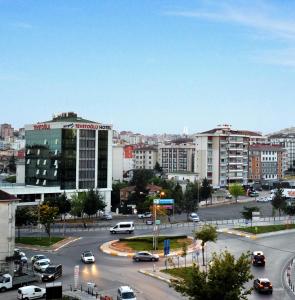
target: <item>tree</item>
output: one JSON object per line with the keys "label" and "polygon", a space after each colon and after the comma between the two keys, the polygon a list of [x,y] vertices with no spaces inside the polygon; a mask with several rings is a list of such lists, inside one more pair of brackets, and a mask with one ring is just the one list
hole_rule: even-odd
{"label": "tree", "polygon": [[154,167],[154,171],[160,175],[164,174],[163,173],[163,169],[160,165],[159,162],[156,162],[155,166]]}
{"label": "tree", "polygon": [[259,212],[260,210],[259,208],[255,206],[251,207],[244,207],[246,206],[243,207],[244,211],[241,212],[242,216],[247,220],[251,220],[251,228],[252,226],[252,212]]}
{"label": "tree", "polygon": [[46,204],[42,204],[44,205],[40,205],[39,209],[40,219],[40,223],[44,225],[46,233],[47,233],[49,237],[50,239],[51,233],[51,224],[53,224],[58,213],[58,208],[56,207],[52,207]]}
{"label": "tree", "polygon": [[102,210],[104,209],[106,205],[103,200],[102,197],[98,192],[91,189],[86,193],[86,197],[84,203],[84,208],[83,210],[88,216],[96,214],[98,210]]}
{"label": "tree", "polygon": [[202,248],[202,253],[203,263],[203,267],[205,264],[205,257],[204,252],[205,248],[205,244],[210,241],[211,242],[215,242],[217,239],[217,234],[216,227],[211,225],[204,225],[199,231],[195,231],[194,234],[196,239],[202,240],[201,244]]}
{"label": "tree", "polygon": [[121,189],[127,186],[127,183],[123,182],[117,182],[112,185],[111,200],[111,206],[113,211],[114,211],[119,207],[120,203],[120,189]]}
{"label": "tree", "polygon": [[212,193],[212,188],[207,178],[204,178],[202,182],[202,187],[201,185],[200,193],[201,199],[205,199],[206,201],[206,206],[207,204],[207,199],[211,197]]}
{"label": "tree", "polygon": [[130,185],[135,185],[137,190],[140,192],[144,192],[146,191],[146,187],[149,181],[153,176],[153,170],[142,169],[138,169],[133,171],[133,177],[130,182]]}
{"label": "tree", "polygon": [[184,194],[184,198],[182,210],[184,210],[187,214],[187,220],[188,218],[190,213],[197,210],[198,208],[198,203],[199,187],[197,183],[196,182],[194,183],[189,183],[186,185],[186,189]]}
{"label": "tree", "polygon": [[172,280],[171,284],[174,289],[191,300],[238,300],[242,299],[246,300],[248,295],[252,293],[252,288],[246,288],[245,285],[249,280],[253,279],[253,275],[251,273],[251,268],[250,253],[243,253],[237,260],[232,254],[227,251],[225,251],[217,255],[215,252],[207,273],[201,270],[200,267],[194,264],[191,269],[187,270],[184,278]]}
{"label": "tree", "polygon": [[37,213],[35,208],[27,207],[17,207],[15,214],[15,224],[17,228],[18,226],[18,236],[20,239],[20,227],[24,225],[35,224],[37,221]]}
{"label": "tree", "polygon": [[245,193],[243,188],[241,184],[236,183],[229,185],[229,191],[231,195],[235,198],[237,204],[238,197],[244,195]]}
{"label": "tree", "polygon": [[81,193],[77,193],[73,195],[72,194],[71,203],[71,214],[77,217],[81,217],[83,213],[84,208],[84,204],[86,197],[86,192],[79,192]]}
{"label": "tree", "polygon": [[181,256],[184,257],[185,263],[185,269],[186,267],[186,258],[188,250],[188,246],[186,242],[185,241],[182,245],[182,249]]}
{"label": "tree", "polygon": [[52,207],[57,207],[58,209],[58,213],[61,217],[62,219],[62,216],[71,211],[71,203],[66,194],[64,193],[56,197],[46,199],[45,204],[47,204]]}
{"label": "tree", "polygon": [[184,205],[183,200],[184,202],[184,195],[182,189],[182,188],[178,182],[177,184],[172,192],[172,199],[176,200],[175,201],[175,208],[174,208],[176,212],[181,213],[182,209]]}
{"label": "tree", "polygon": [[281,210],[284,210],[286,206],[286,201],[284,196],[283,195],[283,187],[282,189],[281,185],[278,185],[277,189],[271,202],[274,209],[279,211],[279,216],[281,216]]}

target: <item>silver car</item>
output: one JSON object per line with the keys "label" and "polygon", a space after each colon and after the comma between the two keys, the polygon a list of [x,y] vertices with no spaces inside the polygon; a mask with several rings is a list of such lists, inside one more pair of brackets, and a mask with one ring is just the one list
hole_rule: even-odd
{"label": "silver car", "polygon": [[133,260],[137,262],[142,261],[158,261],[159,259],[159,255],[150,253],[151,252],[145,251],[139,251],[141,252],[137,252],[133,257]]}
{"label": "silver car", "polygon": [[45,270],[49,265],[49,264],[48,260],[44,259],[45,260],[41,259],[43,260],[39,260],[34,263],[34,265],[33,265],[35,270],[40,272],[44,272]]}

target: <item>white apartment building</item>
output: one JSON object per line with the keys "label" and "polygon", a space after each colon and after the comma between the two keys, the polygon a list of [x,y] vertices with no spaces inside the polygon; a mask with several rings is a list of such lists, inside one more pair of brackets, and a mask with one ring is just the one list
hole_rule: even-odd
{"label": "white apartment building", "polygon": [[242,130],[232,130],[229,125],[221,125],[220,127],[204,132],[195,135],[195,173],[199,174],[201,180],[206,177],[213,186],[225,186],[228,184],[236,182],[243,184],[248,183],[248,158],[250,141],[257,140],[261,137],[260,133]]}
{"label": "white apartment building", "polygon": [[159,159],[159,163],[165,173],[178,172],[194,172],[194,164],[195,146],[192,139],[179,139],[167,144],[160,144],[158,147],[159,152],[158,155]]}
{"label": "white apartment building", "polygon": [[157,161],[158,151],[156,148],[149,146],[145,146],[147,147],[143,147],[134,149],[133,154],[134,152],[134,168],[137,169],[153,169]]}
{"label": "white apartment building", "polygon": [[117,145],[113,145],[112,161],[112,180],[115,181],[123,181],[124,165],[124,145],[118,144]]}

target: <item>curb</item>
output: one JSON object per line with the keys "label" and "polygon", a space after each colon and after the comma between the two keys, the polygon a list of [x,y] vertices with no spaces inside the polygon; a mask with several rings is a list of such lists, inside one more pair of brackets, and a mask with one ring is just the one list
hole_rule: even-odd
{"label": "curb", "polygon": [[246,233],[239,231],[226,228],[224,229],[217,229],[217,232],[222,233],[238,236],[248,238],[254,240],[255,240],[259,237],[257,235]]}
{"label": "curb", "polygon": [[162,281],[168,283],[166,284],[171,284],[171,281],[170,280],[159,275],[157,275],[148,271],[146,271],[141,269],[139,270],[138,271],[138,272],[147,276],[149,276],[153,278],[155,278]]}

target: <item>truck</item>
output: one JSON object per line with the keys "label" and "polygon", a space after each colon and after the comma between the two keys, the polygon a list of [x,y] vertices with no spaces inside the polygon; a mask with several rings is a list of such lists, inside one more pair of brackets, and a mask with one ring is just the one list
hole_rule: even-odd
{"label": "truck", "polygon": [[40,277],[33,273],[22,273],[21,275],[17,275],[13,276],[8,273],[4,273],[6,274],[0,274],[0,292],[4,292],[10,289],[17,288],[28,284],[34,282],[39,281]]}

